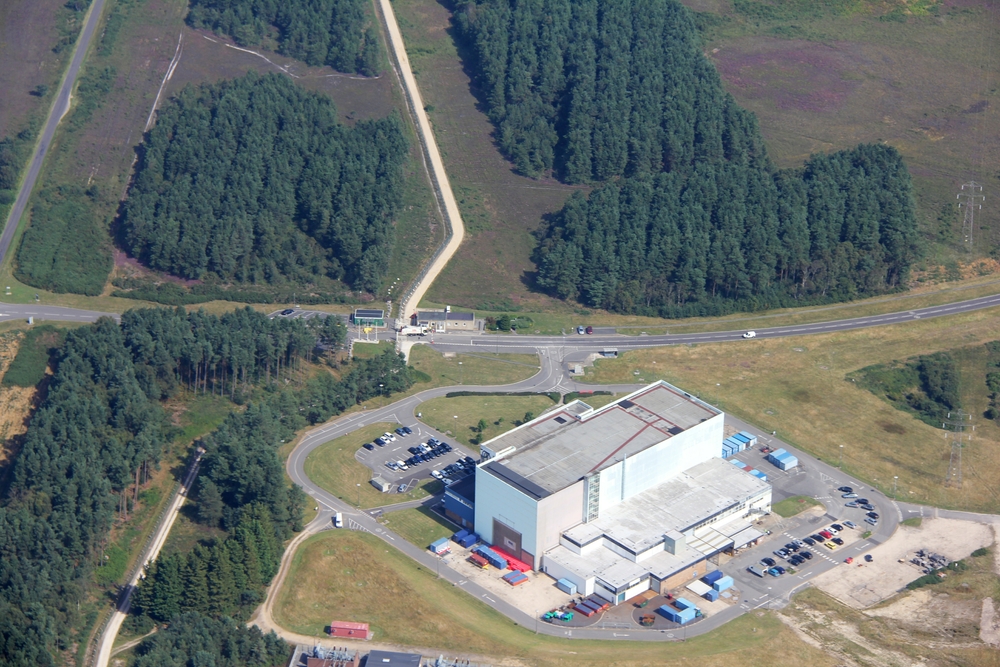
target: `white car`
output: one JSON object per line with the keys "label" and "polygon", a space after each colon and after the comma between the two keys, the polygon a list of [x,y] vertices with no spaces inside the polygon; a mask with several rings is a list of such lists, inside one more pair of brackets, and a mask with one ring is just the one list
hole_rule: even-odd
{"label": "white car", "polygon": [[742,336],[745,339],[751,339],[756,337],[756,332],[751,330],[744,333]]}
{"label": "white car", "polygon": [[386,439],[387,441],[391,441],[393,442],[397,440],[397,438],[394,434],[387,432],[385,433],[384,433],[382,437]]}
{"label": "white car", "polygon": [[334,514],[333,521],[335,528],[343,528],[343,520],[342,513],[338,512]]}
{"label": "white car", "polygon": [[436,479],[440,480],[443,478],[443,474],[441,472],[437,470],[433,470],[432,472],[431,470],[431,475]]}
{"label": "white car", "polygon": [[396,462],[396,466],[398,470],[402,471],[408,469],[408,467],[402,460]]}

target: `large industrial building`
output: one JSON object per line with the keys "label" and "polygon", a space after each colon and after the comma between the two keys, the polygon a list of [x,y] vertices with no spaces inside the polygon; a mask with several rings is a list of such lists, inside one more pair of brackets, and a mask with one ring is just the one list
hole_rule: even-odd
{"label": "large industrial building", "polygon": [[762,536],[747,521],[754,515],[770,511],[771,487],[765,481],[722,460],[724,413],[666,382],[657,382],[597,410],[577,400],[482,444],[483,461],[476,470],[473,508],[475,530],[483,540],[535,569],[573,583],[581,594],[597,594],[616,604],[648,589],[665,590],[705,572],[707,559],[721,551],[745,546]]}

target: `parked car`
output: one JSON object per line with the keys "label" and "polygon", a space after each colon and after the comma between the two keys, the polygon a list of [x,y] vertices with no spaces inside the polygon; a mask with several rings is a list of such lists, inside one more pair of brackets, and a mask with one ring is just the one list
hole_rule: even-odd
{"label": "parked car", "polygon": [[751,330],[744,333],[742,336],[745,339],[751,339],[756,337],[756,332]]}
{"label": "parked car", "polygon": [[853,529],[857,529],[857,525],[850,521],[844,521],[844,525],[849,528]]}
{"label": "parked car", "polygon": [[831,527],[837,531],[838,531],[838,533],[843,531],[844,530],[844,526],[838,523],[834,523]]}
{"label": "parked car", "polygon": [[859,506],[864,509],[869,511],[873,511],[875,509],[873,505],[869,504],[861,503],[859,503]]}
{"label": "parked car", "polygon": [[807,560],[811,560],[813,556],[811,552],[807,551],[803,551],[800,555]]}
{"label": "parked car", "polygon": [[587,326],[585,331],[587,335],[593,334],[593,327],[591,326]]}
{"label": "parked car", "polygon": [[577,334],[580,335],[584,335],[585,333],[585,327],[581,325],[577,327]]}
{"label": "parked car", "polygon": [[858,498],[858,494],[852,492],[848,492],[843,494],[841,498],[850,499]]}
{"label": "parked car", "polygon": [[878,522],[877,520],[870,517],[865,517],[865,522],[873,526],[876,526]]}
{"label": "parked car", "polygon": [[443,476],[441,472],[437,470],[432,470],[431,473],[432,477],[439,480],[443,478]]}
{"label": "parked car", "polygon": [[476,461],[471,457],[467,456],[462,459],[462,460],[471,465],[475,465]]}
{"label": "parked car", "polygon": [[789,559],[789,563],[794,566],[797,566],[804,562],[804,559],[797,555],[796,555]]}
{"label": "parked car", "polygon": [[853,488],[848,486],[843,486],[836,489],[839,491],[843,493],[853,493]]}
{"label": "parked car", "polygon": [[878,520],[880,515],[875,512],[868,512],[866,516],[876,520]]}
{"label": "parked car", "polygon": [[808,537],[804,539],[804,543],[808,545],[809,546],[815,546],[816,543],[817,542],[810,537]]}
{"label": "parked car", "polygon": [[392,442],[396,440],[396,436],[389,432],[387,432],[383,434],[383,439],[384,437],[387,441]]}
{"label": "parked car", "polygon": [[788,552],[783,549],[779,549],[772,552],[780,558],[785,559],[789,556]]}
{"label": "parked car", "polygon": [[399,436],[404,438],[406,434],[402,427],[395,429],[395,433]]}
{"label": "parked car", "polygon": [[364,443],[363,448],[369,451],[373,451],[376,447],[371,443]]}
{"label": "parked car", "polygon": [[413,433],[412,429],[410,427],[404,426],[401,428],[405,435],[409,435]]}
{"label": "parked car", "polygon": [[867,554],[864,556],[864,560],[867,562],[873,562],[873,557],[871,554]]}
{"label": "parked car", "polygon": [[854,508],[858,508],[858,503],[854,501],[850,501],[845,504],[846,507]]}
{"label": "parked car", "polygon": [[827,530],[823,530],[819,532],[819,535],[823,537],[824,541],[829,539],[833,537],[833,533]]}
{"label": "parked car", "polygon": [[859,498],[857,502],[861,505],[868,504],[870,503],[869,499],[865,498]]}
{"label": "parked car", "polygon": [[822,536],[819,534],[814,534],[810,536],[817,544],[820,544],[825,541],[826,538]]}
{"label": "parked car", "polygon": [[770,557],[766,557],[762,559],[761,558],[761,562],[769,567],[772,567],[776,565],[776,561]]}
{"label": "parked car", "polygon": [[790,542],[784,545],[785,550],[790,552],[794,552],[798,550],[798,548],[795,544]]}
{"label": "parked car", "polygon": [[796,539],[792,541],[798,547],[802,548],[806,546],[803,540]]}
{"label": "parked car", "polygon": [[292,308],[288,308],[281,311],[281,315],[283,316],[287,316],[293,314],[296,310]]}
{"label": "parked car", "polygon": [[768,574],[769,574],[774,577],[778,577],[781,576],[781,573],[776,566],[768,570]]}
{"label": "parked car", "polygon": [[831,541],[838,545],[838,546],[842,546],[844,544],[844,540],[843,539],[838,537],[834,537]]}
{"label": "parked car", "polygon": [[836,524],[834,524],[827,528],[828,529],[826,530],[834,535],[838,534],[840,531],[836,528]]}
{"label": "parked car", "polygon": [[835,550],[836,549],[838,545],[832,541],[828,541],[824,543],[824,546],[831,550]]}

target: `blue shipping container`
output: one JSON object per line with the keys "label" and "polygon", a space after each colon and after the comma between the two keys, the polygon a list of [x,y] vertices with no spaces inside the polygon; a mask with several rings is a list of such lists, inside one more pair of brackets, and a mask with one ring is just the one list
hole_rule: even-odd
{"label": "blue shipping container", "polygon": [[684,610],[692,608],[696,605],[689,601],[684,598],[677,598],[674,602],[675,606],[679,609]]}
{"label": "blue shipping container", "polygon": [[448,538],[441,538],[431,544],[430,548],[434,553],[439,554],[450,549],[449,541]]}
{"label": "blue shipping container", "polygon": [[705,584],[712,585],[712,584],[725,576],[721,570],[715,570],[707,573],[702,579]]}
{"label": "blue shipping container", "polygon": [[714,590],[720,593],[730,588],[734,585],[734,579],[730,576],[725,576],[715,581],[712,585]]}
{"label": "blue shipping container", "polygon": [[757,436],[749,432],[743,431],[738,434],[748,439],[748,445],[752,447],[757,445]]}
{"label": "blue shipping container", "polygon": [[750,443],[750,438],[746,437],[742,432],[736,434],[730,437],[733,439],[739,440],[745,444]]}
{"label": "blue shipping container", "polygon": [[469,530],[463,529],[454,534],[452,537],[453,541],[460,543],[462,539],[466,537],[469,533]]}
{"label": "blue shipping container", "polygon": [[696,612],[694,607],[690,607],[679,612],[679,618],[678,622],[683,625],[693,620],[696,616]]}
{"label": "blue shipping container", "polygon": [[662,605],[658,610],[661,614],[671,621],[679,623],[680,621],[679,612],[673,608],[667,605]]}
{"label": "blue shipping container", "polygon": [[738,460],[734,459],[733,459],[729,461],[735,465],[741,468],[746,467],[744,463]]}
{"label": "blue shipping container", "polygon": [[719,592],[713,589],[706,592],[703,596],[706,600],[713,602],[718,600],[719,596]]}
{"label": "blue shipping container", "polygon": [[570,595],[576,595],[578,591],[576,584],[571,581],[567,579],[563,578],[558,580],[556,584],[561,591]]}
{"label": "blue shipping container", "polygon": [[476,544],[479,540],[478,534],[473,533],[469,533],[464,537],[460,540],[459,544],[464,548],[468,548]]}

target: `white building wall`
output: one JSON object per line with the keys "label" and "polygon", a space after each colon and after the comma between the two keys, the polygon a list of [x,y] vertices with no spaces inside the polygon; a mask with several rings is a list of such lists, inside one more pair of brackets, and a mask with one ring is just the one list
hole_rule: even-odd
{"label": "white building wall", "polygon": [[572,582],[577,586],[578,594],[589,595],[594,592],[595,577],[586,578],[577,574],[560,564],[550,559],[545,559],[542,566],[542,571],[557,580],[562,579],[566,579]]}
{"label": "white building wall", "polygon": [[600,472],[600,507],[601,511],[616,505],[623,500],[649,489],[706,460],[720,455],[722,449],[724,414],[718,414],[699,424],[606,468]]}
{"label": "white building wall", "polygon": [[[536,562],[540,554],[537,549],[536,539],[537,531],[537,504],[535,500],[520,492],[477,466],[476,473],[475,530],[486,543],[494,544],[493,519],[495,518],[522,534],[522,548],[536,556]],[[511,554],[519,557],[521,554]]]}
{"label": "white building wall", "polygon": [[584,481],[580,481],[550,496],[538,501],[537,533],[536,542],[539,551],[534,551],[524,545],[523,548],[536,556],[536,566],[541,553],[559,545],[561,533],[583,522],[584,502]]}

